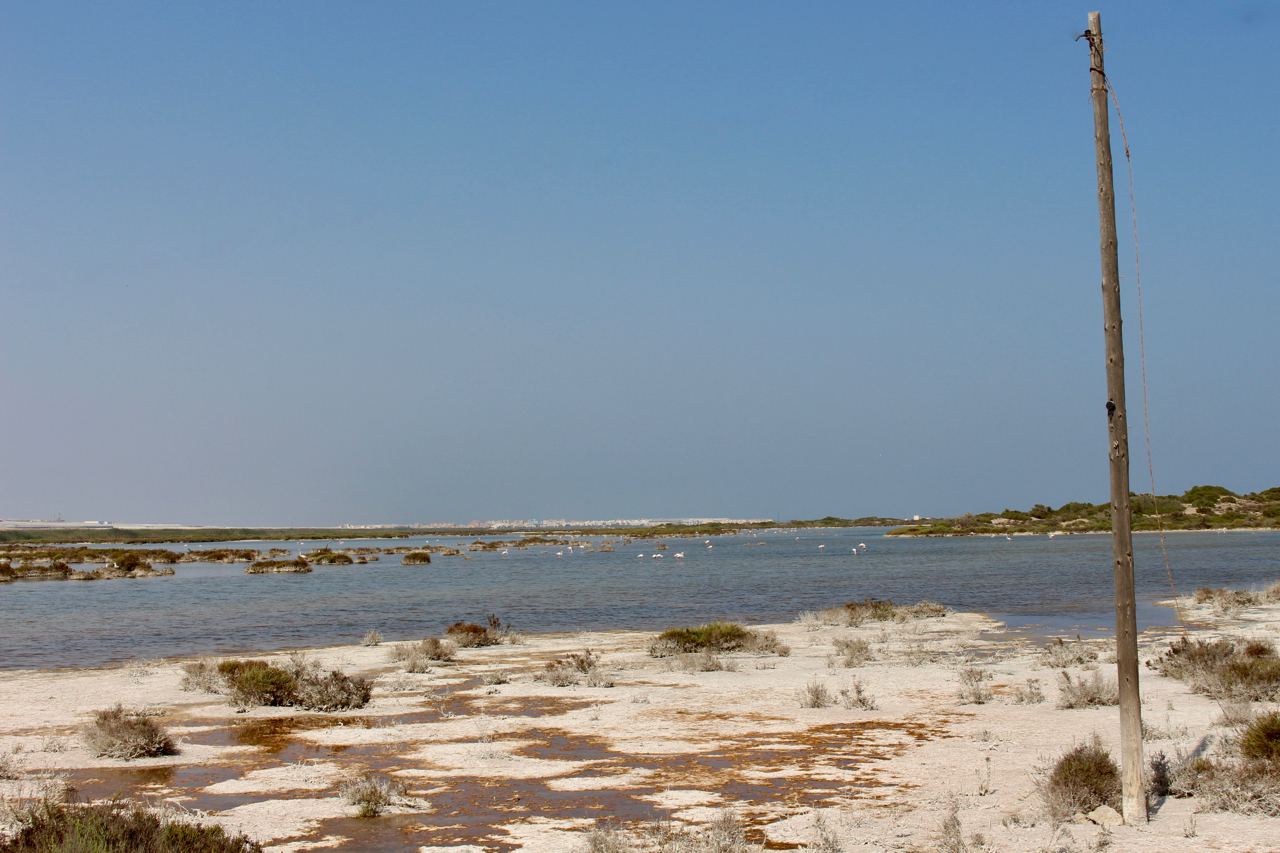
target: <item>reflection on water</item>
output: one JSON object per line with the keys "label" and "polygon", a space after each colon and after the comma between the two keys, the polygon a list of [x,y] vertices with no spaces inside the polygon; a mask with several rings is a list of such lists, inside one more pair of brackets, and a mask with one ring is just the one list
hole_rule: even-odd
{"label": "reflection on water", "polygon": [[[373,627],[389,641],[439,635],[448,623],[497,613],[522,632],[661,628],[719,617],[758,622],[791,620],[797,612],[870,596],[910,603],[925,597],[962,610],[981,610],[1012,624],[1047,631],[1105,631],[1113,625],[1111,542],[1107,535],[906,540],[884,538],[879,529],[713,537],[710,549],[702,539],[668,539],[669,550],[657,551],[652,540],[618,544],[616,552],[578,552],[559,547],[468,553],[469,558],[438,556],[427,566],[402,566],[396,554],[367,565],[319,566],[308,575],[245,575],[243,565],[181,564],[173,577],[76,583],[61,581],[22,582],[0,585],[0,668],[94,666],[134,659],[252,652],[358,642]],[[1178,533],[1167,536],[1175,584],[1183,594],[1200,585],[1247,587],[1280,578],[1280,532]],[[1135,536],[1139,627],[1172,623],[1173,613],[1153,603],[1169,596],[1169,584],[1155,535]],[[384,543],[399,546],[424,542],[421,537]],[[281,543],[245,543],[265,550]],[[458,536],[432,542],[456,546]]]}

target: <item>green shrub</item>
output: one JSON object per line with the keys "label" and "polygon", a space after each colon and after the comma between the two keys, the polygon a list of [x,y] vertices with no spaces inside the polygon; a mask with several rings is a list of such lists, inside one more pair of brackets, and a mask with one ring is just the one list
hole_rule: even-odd
{"label": "green shrub", "polygon": [[659,657],[703,651],[732,651],[741,649],[751,632],[739,624],[720,621],[692,627],[666,629],[649,645],[650,656]]}
{"label": "green shrub", "polygon": [[16,814],[16,829],[7,840],[0,838],[0,853],[261,853],[261,846],[239,835],[228,835],[222,827],[165,820],[139,805],[121,800],[86,805],[60,803],[44,800]]}
{"label": "green shrub", "polygon": [[423,551],[415,551],[404,555],[402,559],[402,564],[407,566],[412,565],[426,565],[431,563],[431,556],[429,552]]}
{"label": "green shrub", "polygon": [[371,696],[372,688],[368,681],[360,677],[347,676],[335,669],[324,675],[309,674],[297,680],[294,691],[293,704],[303,709],[321,711],[334,711],[361,708],[367,704]]}
{"label": "green shrub", "polygon": [[140,758],[174,754],[176,750],[173,741],[153,719],[125,711],[118,703],[112,708],[95,712],[95,719],[83,730],[83,737],[90,752],[95,756],[128,760]]}
{"label": "green shrub", "polygon": [[1041,791],[1052,818],[1058,822],[1066,820],[1077,813],[1088,813],[1103,804],[1118,808],[1121,789],[1120,771],[1115,762],[1096,737],[1091,743],[1079,745],[1065,754],[1056,762]]}
{"label": "green shrub", "polygon": [[1280,759],[1280,713],[1272,712],[1257,717],[1245,729],[1241,736],[1239,747],[1242,756],[1247,759],[1258,759],[1274,762]]}
{"label": "green shrub", "polygon": [[294,675],[260,660],[231,660],[220,663],[218,668],[229,690],[229,694],[234,704],[244,707],[263,706],[283,706],[292,704],[297,680]]}

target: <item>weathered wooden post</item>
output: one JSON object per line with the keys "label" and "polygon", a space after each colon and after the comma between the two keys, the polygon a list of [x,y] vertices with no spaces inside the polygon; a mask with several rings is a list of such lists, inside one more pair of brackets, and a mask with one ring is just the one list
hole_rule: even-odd
{"label": "weathered wooden post", "polygon": [[1106,406],[1109,436],[1110,481],[1116,618],[1117,667],[1120,700],[1123,803],[1123,816],[1128,825],[1147,820],[1147,805],[1143,779],[1143,758],[1140,703],[1129,480],[1129,461],[1120,293],[1107,83],[1104,68],[1104,53],[1099,11],[1088,14],[1091,88],[1094,115],[1100,221],[1102,280],[1108,399]]}

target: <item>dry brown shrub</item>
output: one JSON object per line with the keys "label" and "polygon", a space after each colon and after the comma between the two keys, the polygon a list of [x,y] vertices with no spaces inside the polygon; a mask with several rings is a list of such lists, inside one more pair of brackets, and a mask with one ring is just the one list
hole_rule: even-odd
{"label": "dry brown shrub", "polygon": [[140,758],[174,754],[176,750],[172,739],[152,718],[127,711],[118,703],[112,708],[95,712],[95,718],[83,731],[83,737],[90,752],[95,756],[128,760]]}

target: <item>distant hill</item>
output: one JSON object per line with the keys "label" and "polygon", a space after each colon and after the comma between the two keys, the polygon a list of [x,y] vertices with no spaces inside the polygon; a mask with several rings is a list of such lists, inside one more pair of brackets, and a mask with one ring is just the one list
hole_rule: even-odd
{"label": "distant hill", "polygon": [[[1134,531],[1153,531],[1158,529],[1157,510],[1165,530],[1202,530],[1242,528],[1280,528],[1280,487],[1241,496],[1221,486],[1195,486],[1183,494],[1162,496],[1153,501],[1152,496],[1131,494]],[[953,518],[933,519],[896,528],[886,534],[897,536],[963,536],[1020,533],[1086,533],[1111,531],[1110,504],[1068,503],[1056,509],[1040,504],[1025,511],[1006,509],[1001,512],[968,513]]]}

